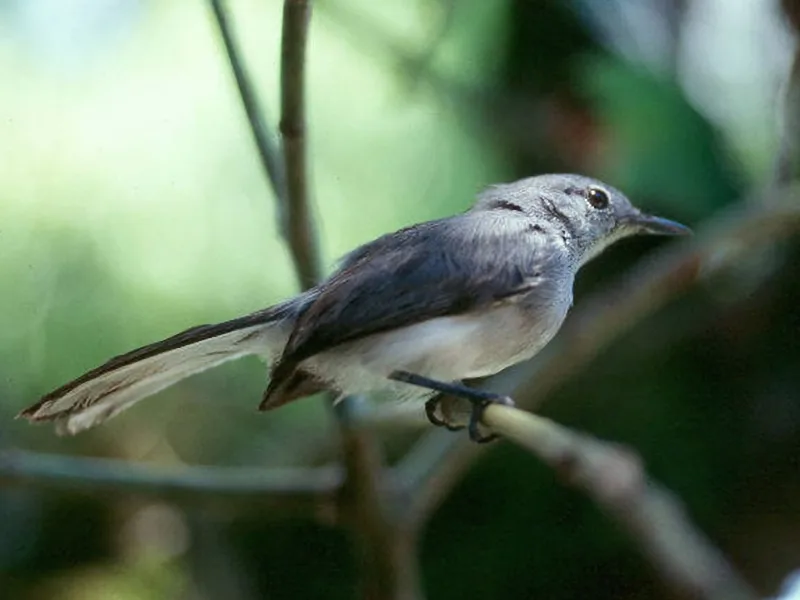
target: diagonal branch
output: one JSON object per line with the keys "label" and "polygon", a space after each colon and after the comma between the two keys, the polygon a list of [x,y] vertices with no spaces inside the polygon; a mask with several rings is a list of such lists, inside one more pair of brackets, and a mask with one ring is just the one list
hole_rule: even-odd
{"label": "diagonal branch", "polygon": [[[227,12],[222,0],[210,0],[212,10],[219,29],[239,93],[261,161],[282,212],[286,202],[286,187],[284,167],[277,145],[263,115],[264,111],[258,100],[256,92],[246,72],[241,55],[229,22]],[[285,225],[281,222],[283,236],[289,238]]]}
{"label": "diagonal branch", "polygon": [[666,584],[680,598],[715,600],[755,600],[757,596],[719,552],[692,524],[676,497],[656,483],[647,479],[638,456],[626,449],[574,432],[551,421],[510,407],[492,405],[484,413],[484,421],[494,432],[499,433],[531,452],[551,468],[565,484],[583,491],[603,509],[638,545]]}
{"label": "diagonal branch", "polygon": [[305,112],[305,57],[311,8],[309,0],[286,0],[284,4],[281,56],[281,116],[280,125],[286,169],[288,198],[286,215],[287,241],[303,288],[309,288],[319,280],[322,274],[317,239],[309,202]]}
{"label": "diagonal branch", "polygon": [[25,451],[7,450],[0,452],[0,487],[10,485],[34,485],[65,489],[91,489],[124,494],[132,493],[155,496],[189,503],[206,504],[213,500],[239,501],[254,504],[267,504],[271,506],[271,514],[283,516],[287,514],[324,517],[328,521],[337,518],[336,506],[338,490],[344,477],[338,468],[313,468],[271,469],[193,466],[176,468],[155,468],[132,464],[127,461],[59,456]]}

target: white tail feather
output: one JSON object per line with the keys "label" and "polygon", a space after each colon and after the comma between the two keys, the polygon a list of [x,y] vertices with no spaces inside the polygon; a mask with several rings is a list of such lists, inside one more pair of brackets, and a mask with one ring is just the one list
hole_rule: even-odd
{"label": "white tail feather", "polygon": [[[140,400],[155,394],[183,379],[234,359],[263,351],[263,346],[258,346],[249,341],[238,346],[236,341],[249,331],[245,330],[227,334],[149,358],[112,372],[83,384],[53,403],[43,415],[61,413],[81,404],[86,405],[85,409],[58,417],[56,425],[58,434],[74,434],[97,425],[123,411]],[[108,389],[120,388],[109,393]],[[100,401],[92,401],[99,396]]]}
{"label": "white tail feather", "polygon": [[198,327],[116,358],[47,395],[19,415],[33,421],[56,421],[58,433],[73,434],[99,424],[126,409],[138,401],[174,384],[183,379],[228,361],[252,354],[259,354],[268,359],[281,350],[286,337],[280,321],[270,320],[256,324],[252,321],[239,325],[234,321],[217,325]]}

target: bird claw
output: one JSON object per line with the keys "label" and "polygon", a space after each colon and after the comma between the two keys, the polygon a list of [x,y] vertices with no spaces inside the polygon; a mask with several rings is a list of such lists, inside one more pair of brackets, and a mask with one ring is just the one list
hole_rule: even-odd
{"label": "bird claw", "polygon": [[[483,444],[490,442],[498,438],[497,434],[482,435],[480,431],[480,422],[486,408],[491,404],[496,403],[508,406],[514,406],[513,400],[507,396],[498,396],[489,398],[469,398],[468,400],[472,405],[472,410],[470,415],[469,424],[467,427],[470,439],[474,442]],[[442,400],[442,395],[438,395],[426,401],[425,408],[426,416],[431,423],[438,427],[444,427],[451,431],[459,431],[464,429],[464,426],[456,426],[452,425],[438,416],[437,412]]]}
{"label": "bird claw", "polygon": [[437,395],[425,402],[425,411],[429,422],[438,427],[443,427],[451,431],[458,431],[462,430],[466,427],[462,425],[453,425],[437,415],[437,409],[439,409],[442,399],[442,395]]}

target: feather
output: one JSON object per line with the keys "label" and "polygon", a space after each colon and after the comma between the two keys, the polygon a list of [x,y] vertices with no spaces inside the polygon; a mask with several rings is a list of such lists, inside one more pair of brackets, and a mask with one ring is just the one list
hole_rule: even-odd
{"label": "feather", "polygon": [[126,409],[143,398],[150,396],[188,377],[231,360],[252,354],[262,354],[271,359],[282,347],[288,334],[286,317],[294,314],[294,303],[285,303],[268,309],[218,324],[194,327],[163,340],[118,356],[44,396],[37,403],[21,412],[18,416],[33,421],[56,421],[58,433],[73,434],[101,423]]}

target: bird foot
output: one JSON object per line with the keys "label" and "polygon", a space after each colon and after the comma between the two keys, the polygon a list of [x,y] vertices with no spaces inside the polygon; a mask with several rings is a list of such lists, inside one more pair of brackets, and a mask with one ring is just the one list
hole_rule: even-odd
{"label": "bird foot", "polygon": [[[497,434],[482,435],[480,424],[484,412],[489,405],[496,403],[508,406],[514,406],[513,400],[507,396],[477,392],[481,395],[459,396],[471,403],[472,407],[467,427],[470,439],[477,443],[488,443],[498,438]],[[433,425],[446,428],[451,431],[458,431],[464,429],[464,426],[455,426],[440,418],[437,412],[442,401],[441,393],[427,401],[425,405],[426,416]]]}
{"label": "bird foot", "polygon": [[459,431],[465,429],[466,426],[462,425],[455,425],[440,417],[437,412],[441,412],[440,409],[443,398],[443,394],[438,394],[425,402],[425,411],[429,422],[438,427],[443,427],[451,431]]}

